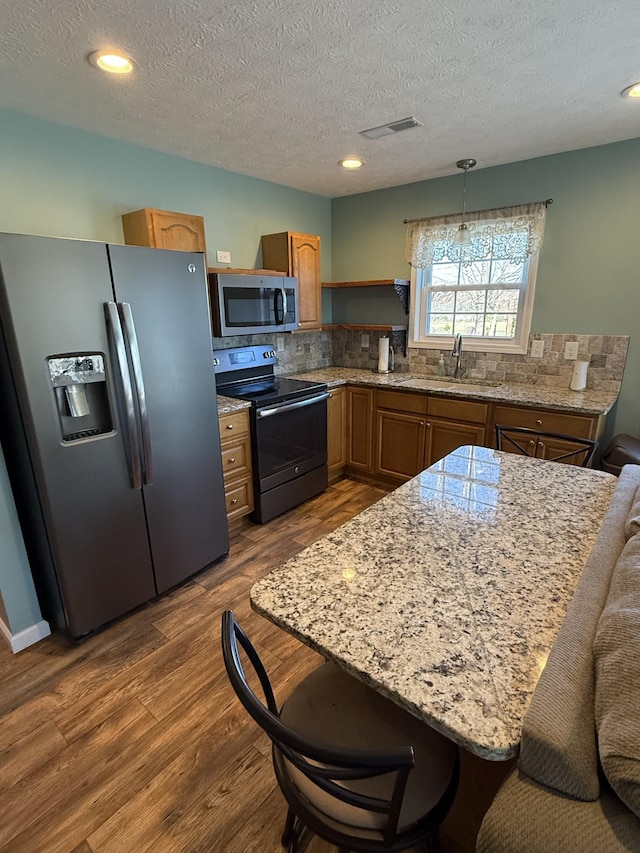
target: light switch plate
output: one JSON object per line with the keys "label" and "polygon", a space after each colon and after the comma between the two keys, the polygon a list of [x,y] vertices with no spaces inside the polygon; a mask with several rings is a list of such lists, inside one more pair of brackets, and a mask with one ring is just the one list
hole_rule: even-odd
{"label": "light switch plate", "polygon": [[361,348],[368,348],[369,346],[369,335],[367,334],[362,334],[361,337]]}
{"label": "light switch plate", "polygon": [[544,340],[533,340],[531,344],[531,357],[536,358],[542,358],[544,351]]}
{"label": "light switch plate", "polygon": [[277,344],[277,351],[279,352],[283,352],[285,348],[284,336],[280,335],[279,334],[276,338]]}
{"label": "light switch plate", "polygon": [[565,344],[564,355],[564,360],[576,360],[578,356],[578,342],[568,342]]}
{"label": "light switch plate", "polygon": [[231,263],[231,255],[230,251],[217,250],[216,254],[217,262],[222,263]]}

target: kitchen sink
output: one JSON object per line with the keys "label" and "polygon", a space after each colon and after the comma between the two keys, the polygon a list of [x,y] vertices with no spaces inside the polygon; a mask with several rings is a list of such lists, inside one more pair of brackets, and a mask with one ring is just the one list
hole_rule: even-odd
{"label": "kitchen sink", "polygon": [[464,380],[450,378],[428,377],[421,378],[412,378],[396,383],[403,387],[424,390],[456,390],[462,393],[465,391],[487,391],[498,386],[499,383],[490,382],[476,383],[468,382]]}

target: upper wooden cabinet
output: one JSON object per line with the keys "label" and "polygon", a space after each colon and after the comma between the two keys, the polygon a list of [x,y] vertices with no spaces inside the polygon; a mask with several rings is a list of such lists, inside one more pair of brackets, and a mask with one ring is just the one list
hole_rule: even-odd
{"label": "upper wooden cabinet", "polygon": [[165,249],[206,253],[204,219],[200,216],[155,209],[145,208],[122,215],[125,244]]}
{"label": "upper wooden cabinet", "polygon": [[290,232],[262,235],[262,262],[265,267],[285,271],[288,276],[295,276],[298,281],[298,317],[300,330],[320,329],[322,325],[321,303],[320,236]]}

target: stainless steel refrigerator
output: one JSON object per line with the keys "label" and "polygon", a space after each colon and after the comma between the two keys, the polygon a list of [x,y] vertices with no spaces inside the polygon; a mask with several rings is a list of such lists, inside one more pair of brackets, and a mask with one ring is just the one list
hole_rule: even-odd
{"label": "stainless steel refrigerator", "polygon": [[0,370],[2,443],[43,615],[77,639],[167,590],[228,553],[228,543],[206,278],[203,255],[94,242],[0,233]]}

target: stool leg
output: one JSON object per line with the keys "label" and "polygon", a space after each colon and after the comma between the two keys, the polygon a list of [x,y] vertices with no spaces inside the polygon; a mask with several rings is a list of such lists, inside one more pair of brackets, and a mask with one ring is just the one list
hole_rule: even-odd
{"label": "stool leg", "polygon": [[288,808],[285,826],[281,839],[282,846],[286,848],[289,844],[291,840],[293,832],[295,816],[291,808]]}

